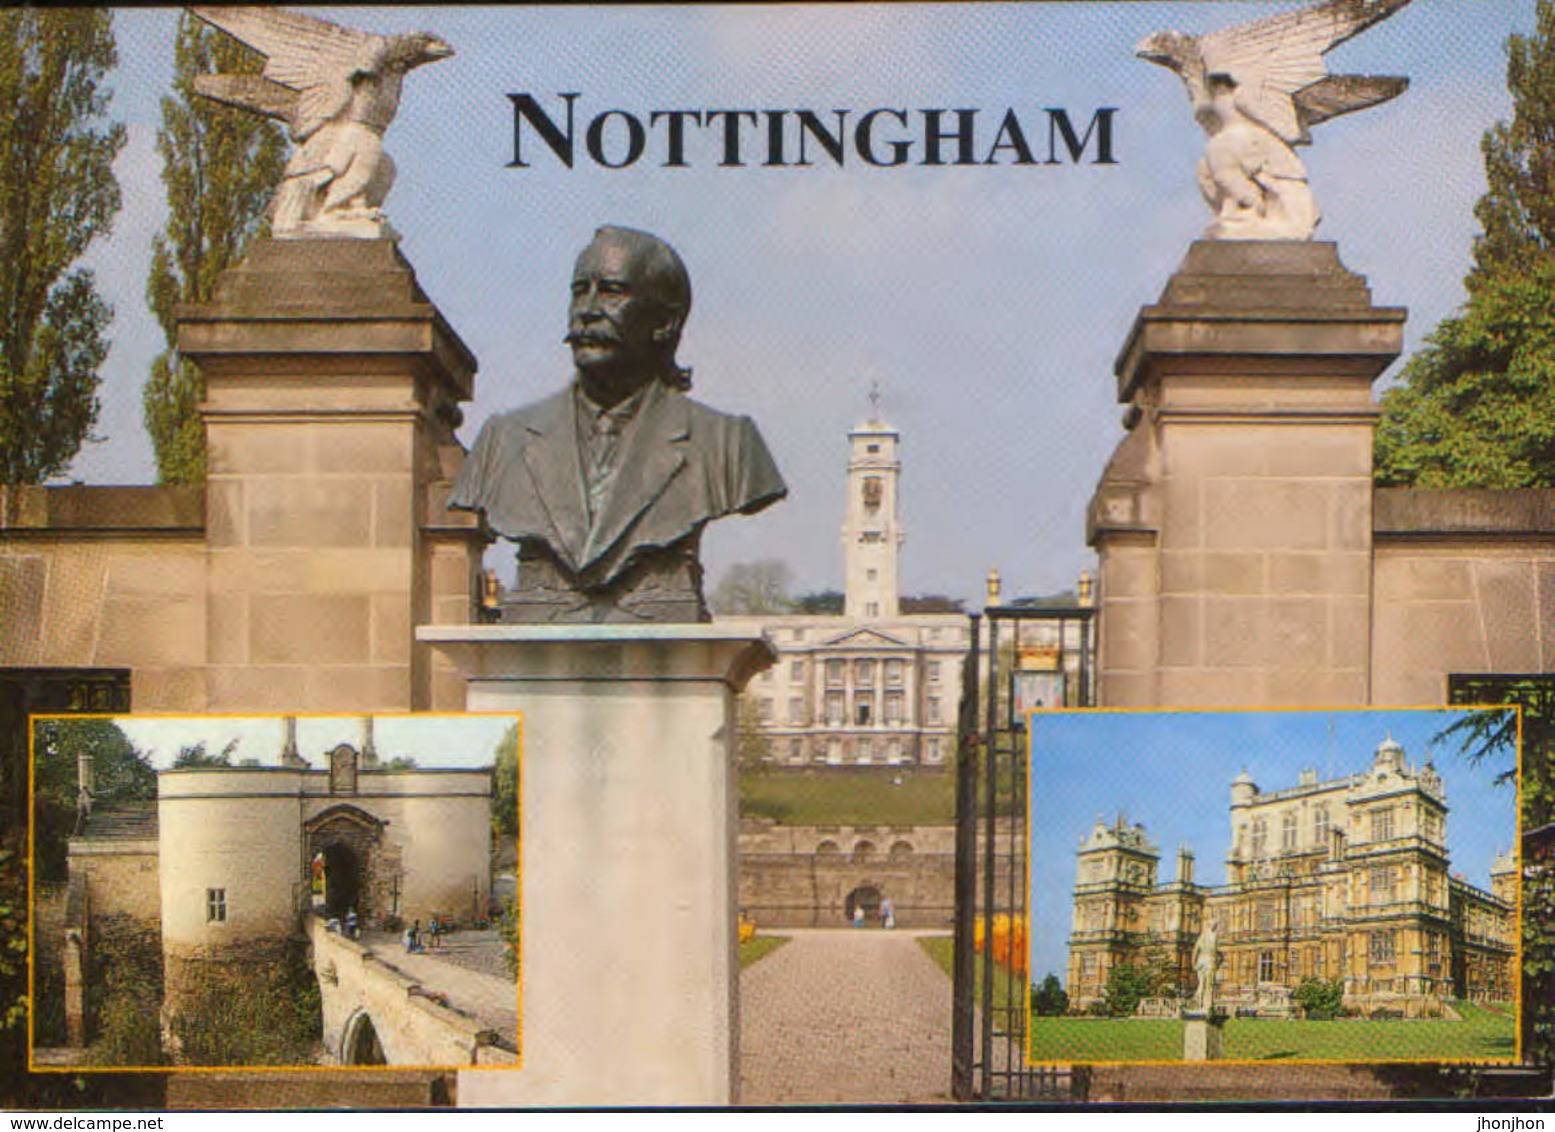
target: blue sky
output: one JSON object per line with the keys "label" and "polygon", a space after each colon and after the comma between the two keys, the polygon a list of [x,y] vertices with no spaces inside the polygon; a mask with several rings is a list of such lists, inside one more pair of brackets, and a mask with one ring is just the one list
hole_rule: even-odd
{"label": "blue sky", "polygon": [[[484,767],[493,765],[497,746],[517,717],[510,715],[375,716],[374,745],[383,760],[408,755],[422,768]],[[132,743],[159,769],[169,768],[181,749],[204,741],[208,753],[220,753],[231,739],[239,742],[231,757],[235,763],[252,757],[267,766],[278,765],[283,735],[283,717],[184,717],[134,716],[115,719]],[[360,747],[363,723],[360,716],[300,716],[297,721],[298,752],[317,769],[327,769],[326,752],[342,741]]]}
{"label": "blue sky", "polygon": [[[1175,76],[1133,57],[1132,47],[1155,30],[1206,31],[1270,13],[1285,5],[1144,2],[759,6],[309,9],[371,31],[435,30],[459,53],[409,76],[402,111],[386,138],[400,175],[387,207],[425,289],[476,353],[481,367],[462,435],[468,444],[487,415],[559,389],[570,373],[561,339],[571,261],[600,222],[653,229],[683,252],[697,293],[681,357],[696,369],[696,397],[756,418],[791,486],[790,500],[756,517],[716,524],[705,547],[712,580],[734,561],[777,556],[793,565],[800,590],[839,586],[845,431],[864,416],[870,382],[881,382],[884,414],[904,432],[904,589],[976,597],[989,567],[1000,567],[1009,596],[1062,589],[1093,561],[1083,541],[1083,507],[1121,431],[1111,366],[1139,306],[1153,300],[1207,218],[1191,175],[1203,141]],[[1319,126],[1307,159],[1329,239],[1382,303],[1409,307],[1408,347],[1460,304],[1483,177],[1478,145],[1484,130],[1509,111],[1502,45],[1509,32],[1532,28],[1534,2],[1419,1],[1329,57],[1339,71],[1410,75],[1412,89],[1387,106]],[[1083,123],[1098,106],[1118,107],[1116,166],[865,169],[663,168],[646,160],[622,171],[544,160],[513,170],[510,92],[551,99],[576,90],[586,111],[686,108],[978,108],[987,124],[1010,106],[1029,123],[1058,106]],[[132,8],[115,15],[122,64],[113,77],[114,111],[131,138],[117,166],[126,201],[113,238],[89,253],[115,311],[98,434],[65,478],[104,483],[149,483],[155,474],[140,415],[140,390],[161,340],[143,297],[151,238],[166,219],[154,139],[170,75],[176,11]]]}
{"label": "blue sky", "polygon": [[1032,971],[1037,980],[1051,970],[1065,980],[1077,847],[1100,815],[1110,825],[1120,811],[1129,823],[1142,823],[1162,857],[1157,880],[1175,880],[1177,847],[1185,843],[1196,855],[1196,882],[1209,885],[1223,884],[1231,831],[1229,809],[1231,782],[1244,768],[1265,793],[1296,786],[1301,769],[1316,769],[1320,782],[1366,770],[1378,745],[1390,736],[1404,747],[1406,763],[1418,767],[1431,758],[1443,780],[1448,808],[1447,835],[1452,871],[1487,890],[1493,857],[1515,846],[1516,789],[1492,783],[1500,768],[1469,762],[1455,740],[1433,744],[1433,738],[1464,712],[1439,709],[1276,712],[1039,712],[1032,715]]}

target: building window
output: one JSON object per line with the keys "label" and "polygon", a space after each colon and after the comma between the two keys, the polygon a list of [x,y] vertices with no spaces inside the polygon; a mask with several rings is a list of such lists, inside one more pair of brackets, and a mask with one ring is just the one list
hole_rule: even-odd
{"label": "building window", "polygon": [[844,685],[845,679],[845,662],[839,659],[826,660],[826,684],[830,687],[840,687]]}
{"label": "building window", "polygon": [[763,723],[770,723],[772,719],[773,705],[772,697],[763,697],[758,700],[758,718]]}
{"label": "building window", "polygon": [[804,702],[802,697],[795,696],[789,699],[789,724],[794,725],[802,725],[804,721]]}
{"label": "building window", "polygon": [[1394,835],[1393,828],[1393,811],[1391,807],[1382,807],[1371,812],[1371,840],[1376,841],[1383,841],[1391,839]]}
{"label": "building window", "polygon": [[880,608],[878,602],[868,602],[866,605],[866,616],[871,617],[880,617]]}
{"label": "building window", "polygon": [[903,761],[901,740],[892,738],[887,745],[887,762],[893,765],[899,764]]}
{"label": "building window", "polygon": [[1087,977],[1095,977],[1097,970],[1097,957],[1093,954],[1087,954],[1082,956],[1081,961],[1081,966],[1082,974]]}
{"label": "building window", "polygon": [[826,760],[829,765],[840,765],[843,760],[843,756],[842,743],[837,740],[831,740],[827,745],[827,758]]}
{"label": "building window", "polygon": [[933,737],[928,740],[928,762],[933,763],[940,763],[943,759],[942,740],[938,737]]}
{"label": "building window", "polygon": [[899,687],[904,683],[904,662],[900,659],[889,659],[883,662],[886,686]]}
{"label": "building window", "polygon": [[[939,684],[941,677],[941,661],[937,660],[931,660],[926,663],[925,669],[926,681],[930,684]],[[935,630],[930,630],[930,635],[934,636]]]}
{"label": "building window", "polygon": [[804,659],[795,659],[790,661],[789,666],[789,671],[790,681],[794,683],[801,683],[804,678]]}
{"label": "building window", "polygon": [[871,693],[855,693],[855,725],[866,726],[871,724],[873,713],[873,697]]}
{"label": "building window", "polygon": [[1281,841],[1281,851],[1287,853],[1294,852],[1297,848],[1298,828],[1296,812],[1286,812],[1282,818]]}
{"label": "building window", "polygon": [[1260,817],[1253,822],[1251,840],[1251,855],[1255,858],[1260,858],[1266,855],[1267,845],[1267,827],[1265,819]]}
{"label": "building window", "polygon": [[211,923],[224,923],[227,919],[227,906],[225,888],[207,888],[206,893],[206,922]]}
{"label": "building window", "polygon": [[874,666],[875,662],[871,659],[860,659],[855,661],[854,672],[855,686],[872,686],[874,682]]}
{"label": "building window", "polygon": [[1392,903],[1395,898],[1395,875],[1392,867],[1375,867],[1370,870],[1369,881],[1370,903],[1374,905]]}
{"label": "building window", "polygon": [[842,691],[826,692],[824,704],[826,723],[830,726],[841,726],[844,719],[844,697]]}
{"label": "building window", "polygon": [[1257,975],[1257,981],[1261,983],[1269,983],[1275,981],[1275,959],[1273,951],[1264,951],[1259,953]]}
{"label": "building window", "polygon": [[928,723],[937,724],[941,722],[941,717],[940,698],[933,696],[927,698],[926,703],[926,719]]}
{"label": "building window", "polygon": [[854,863],[866,863],[875,855],[875,847],[873,843],[867,840],[861,840],[854,845],[853,854]]}
{"label": "building window", "polygon": [[900,692],[889,692],[885,694],[884,705],[884,722],[889,725],[900,725],[903,721],[904,695]]}
{"label": "building window", "polygon": [[797,738],[789,739],[789,759],[790,763],[802,763],[804,760],[804,744],[802,739]]}
{"label": "building window", "polygon": [[1321,805],[1316,808],[1314,820],[1314,839],[1316,848],[1322,850],[1328,847],[1330,832],[1330,820],[1327,805]]}
{"label": "building window", "polygon": [[1369,956],[1371,964],[1392,965],[1395,961],[1394,933],[1390,931],[1376,931],[1369,934]]}
{"label": "building window", "polygon": [[878,580],[878,569],[871,568],[866,570],[866,580],[870,582],[874,582]]}
{"label": "building window", "polygon": [[1256,908],[1256,929],[1263,932],[1274,931],[1276,924],[1276,909],[1273,901],[1260,901]]}

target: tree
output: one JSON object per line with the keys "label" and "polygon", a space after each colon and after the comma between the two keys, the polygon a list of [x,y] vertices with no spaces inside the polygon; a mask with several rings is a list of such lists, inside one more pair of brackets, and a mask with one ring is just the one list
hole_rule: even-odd
{"label": "tree", "polygon": [[903,596],[900,601],[900,609],[903,614],[958,614],[965,613],[965,599],[954,598],[941,594]]}
{"label": "tree", "polygon": [[1483,230],[1476,243],[1465,309],[1442,323],[1406,367],[1403,383],[1384,395],[1376,445],[1376,473],[1379,484],[1440,488],[1526,488],[1555,486],[1555,188],[1555,2],[1539,0],[1536,33],[1509,38],[1507,80],[1514,104],[1512,120],[1494,125],[1482,142],[1488,189],[1474,210]]}
{"label": "tree", "polygon": [[98,371],[108,351],[104,333],[113,313],[97,294],[93,273],[73,266],[97,237],[107,235],[122,199],[111,165],[126,139],[123,125],[106,121],[109,93],[102,80],[118,60],[108,10],[15,8],[0,10],[0,205],[0,381],[0,483],[39,483],[65,470],[89,435],[99,412]]}
{"label": "tree", "polygon": [[714,612],[723,615],[752,615],[788,613],[794,609],[794,603],[789,593],[793,575],[790,567],[778,559],[764,559],[753,562],[736,563],[726,571],[710,597],[710,604]]}
{"label": "tree", "polygon": [[761,718],[756,694],[752,689],[735,698],[735,765],[742,771],[756,770],[775,760],[773,742]]}
{"label": "tree", "polygon": [[1134,1015],[1143,999],[1162,993],[1162,973],[1156,965],[1148,963],[1121,963],[1111,969],[1104,990],[1104,999],[1107,1013],[1115,1017],[1128,1017]]}
{"label": "tree", "polygon": [[1031,997],[1031,1006],[1033,1014],[1040,1017],[1061,1016],[1068,1012],[1069,1000],[1068,995],[1063,989],[1056,975],[1049,973],[1040,985],[1032,988]]}
{"label": "tree", "polygon": [[840,616],[845,610],[845,596],[843,592],[835,590],[826,590],[808,593],[800,596],[795,603],[796,612],[807,615],[831,615]]}
{"label": "tree", "polygon": [[1314,977],[1306,977],[1292,993],[1292,1000],[1304,1009],[1307,1018],[1331,1019],[1337,1016],[1341,1010],[1344,994],[1344,984],[1342,979],[1326,980]]}
{"label": "tree", "polygon": [[238,746],[238,740],[233,739],[219,753],[213,754],[209,752],[203,740],[191,746],[181,747],[172,764],[172,769],[202,769],[231,767],[233,754]]}
{"label": "tree", "polygon": [[494,836],[515,838],[519,831],[519,793],[520,779],[518,755],[519,741],[519,726],[515,723],[505,732],[497,747],[493,771],[491,823]]}
{"label": "tree", "polygon": [[161,482],[201,483],[205,476],[204,434],[198,407],[204,395],[203,377],[176,352],[176,309],[178,304],[208,302],[220,273],[237,262],[264,224],[266,206],[280,180],[285,164],[285,138],[275,123],[195,94],[194,77],[207,74],[257,74],[264,65],[263,56],[198,20],[186,11],[181,17],[175,53],[174,94],[161,100],[162,124],[156,139],[170,211],[166,227],[155,239],[146,296],[166,338],[167,349],[155,359],[143,396],[144,423],[152,439]]}
{"label": "tree", "polygon": [[42,719],[34,726],[34,823],[37,869],[43,878],[53,880],[65,879],[67,843],[75,828],[79,794],[78,757],[86,753],[92,759],[94,809],[123,800],[155,798],[157,775],[149,762],[112,719],[91,717]]}

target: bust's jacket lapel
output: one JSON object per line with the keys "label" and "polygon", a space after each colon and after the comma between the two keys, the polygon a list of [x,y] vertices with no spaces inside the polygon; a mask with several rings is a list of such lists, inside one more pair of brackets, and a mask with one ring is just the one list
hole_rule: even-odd
{"label": "bust's jacket lapel", "polygon": [[546,540],[575,573],[583,569],[589,537],[583,469],[577,442],[573,389],[569,386],[563,393],[542,403],[524,423],[527,435],[523,451],[524,464],[532,482],[535,498],[549,520],[553,535]]}

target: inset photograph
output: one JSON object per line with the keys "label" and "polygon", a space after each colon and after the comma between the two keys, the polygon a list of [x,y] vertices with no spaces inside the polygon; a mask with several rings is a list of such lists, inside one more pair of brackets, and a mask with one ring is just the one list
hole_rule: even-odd
{"label": "inset photograph", "polygon": [[1029,956],[1028,1060],[1032,1063],[1309,1062],[1500,1062],[1518,1058],[1520,884],[1517,779],[1520,717],[1516,708],[1412,710],[1254,711],[1036,711],[1030,715]]}
{"label": "inset photograph", "polygon": [[359,716],[36,716],[32,718],[32,1069],[68,1071],[218,1067],[514,1067],[519,1062],[519,717],[511,714]]}

